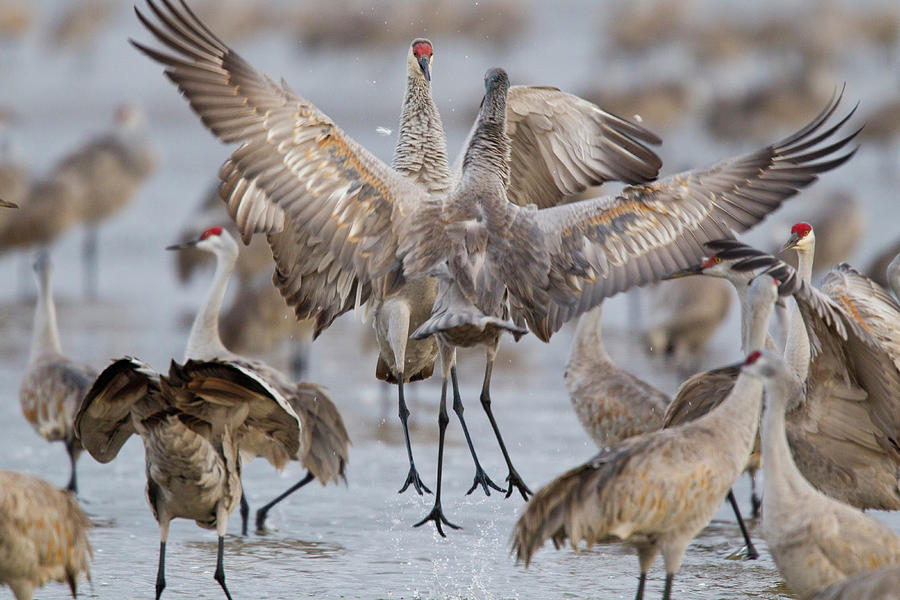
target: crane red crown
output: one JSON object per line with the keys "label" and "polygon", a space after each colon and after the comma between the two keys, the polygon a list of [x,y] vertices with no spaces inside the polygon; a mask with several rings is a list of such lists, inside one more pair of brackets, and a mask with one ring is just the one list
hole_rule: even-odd
{"label": "crane red crown", "polygon": [[808,235],[812,230],[812,226],[808,223],[804,222],[800,222],[793,225],[791,229],[791,234],[796,234],[802,238]]}
{"label": "crane red crown", "polygon": [[430,43],[421,41],[414,44],[412,48],[414,56],[417,58],[421,57],[422,55],[433,56],[433,49]]}
{"label": "crane red crown", "polygon": [[223,231],[221,227],[216,226],[207,229],[202,233],[200,239],[205,240],[212,236],[217,236],[221,235]]}
{"label": "crane red crown", "polygon": [[751,365],[757,361],[761,356],[761,352],[759,351],[755,351],[748,355],[748,356],[745,362],[745,365]]}

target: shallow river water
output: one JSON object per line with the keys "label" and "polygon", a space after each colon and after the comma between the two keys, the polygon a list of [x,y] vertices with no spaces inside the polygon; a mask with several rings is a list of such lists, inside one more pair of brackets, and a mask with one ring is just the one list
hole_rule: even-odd
{"label": "shallow river water", "polygon": [[[448,518],[463,527],[442,539],[431,526],[411,527],[431,509],[432,497],[396,493],[406,473],[406,455],[396,411],[396,390],[375,381],[371,331],[347,314],[313,345],[307,378],[325,385],[344,416],[352,439],[346,486],[309,485],[270,513],[268,533],[241,536],[238,514],[229,521],[225,561],[228,585],[235,598],[491,598],[633,598],[638,568],[634,552],[622,545],[600,546],[581,553],[544,547],[527,572],[509,556],[509,535],[523,504],[519,496],[465,494],[474,470],[457,420],[451,412],[444,471],[444,507]],[[159,70],[125,43],[127,37],[149,40],[126,9],[86,59],[51,57],[33,38],[3,56],[4,89],[0,98],[24,116],[10,132],[26,158],[39,172],[88,134],[103,129],[115,105],[127,98],[144,104],[164,162],[133,204],[101,229],[100,300],[82,301],[79,230],[60,240],[53,251],[62,342],[67,353],[100,369],[112,359],[129,353],[163,370],[171,358],[181,359],[187,334],[184,315],[196,310],[211,274],[179,288],[165,246],[171,244],[228,153],[200,125]],[[518,344],[504,342],[493,379],[494,410],[516,466],[533,490],[596,452],[574,416],[562,380],[573,328],[567,327],[548,346],[528,337]],[[280,38],[236,44],[256,65],[311,98],[362,143],[388,161],[394,138],[376,135],[375,126],[395,127],[404,78],[402,46],[392,51],[306,53]],[[134,437],[111,464],[101,466],[85,453],[79,464],[80,501],[93,520],[93,582],[82,586],[82,598],[153,598],[158,545],[158,528],[144,500],[143,447]],[[506,65],[515,82],[541,82],[571,89],[585,76],[572,66],[595,56],[596,23],[577,18],[589,3],[568,2],[558,11],[531,4],[530,36],[542,21],[556,24],[543,46],[524,43],[492,53],[453,39],[442,44],[434,90],[448,126],[452,154],[466,129],[456,110],[471,116],[480,98],[481,75],[487,66]],[[63,446],[45,444],[21,417],[16,394],[29,347],[32,303],[21,298],[23,254],[0,256],[0,426],[0,468],[35,473],[57,484],[65,484],[68,467]],[[689,548],[675,585],[676,597],[708,600],[723,598],[790,598],[753,523],[760,560],[739,560],[740,533],[725,506]],[[870,227],[857,255],[861,261],[898,236],[896,147],[863,148],[852,162],[824,178],[822,185],[852,187],[870,211]],[[214,579],[215,534],[178,519],[170,529],[165,598],[222,598]],[[673,394],[681,376],[644,352],[638,333],[628,323],[629,303],[647,304],[645,294],[613,298],[605,312],[605,342],[615,361]],[[464,355],[461,373],[466,414],[482,463],[499,484],[507,471],[478,401],[484,357],[480,351]],[[433,489],[436,463],[439,378],[410,386],[415,459],[425,481]],[[740,151],[715,144],[687,125],[666,137],[664,173]],[[259,460],[244,467],[244,484],[254,509],[304,475],[296,463],[280,475]],[[843,73],[851,100],[881,98],[876,69],[849,65]],[[737,318],[733,313],[702,362],[705,368],[737,359]],[[664,573],[659,559],[650,574],[647,598],[660,596]],[[67,587],[51,583],[38,598],[67,598]],[[745,511],[749,510],[749,485],[743,476],[735,489]],[[876,515],[899,532],[900,515]],[[766,231],[751,239],[766,240],[778,235]],[[895,171],[886,177],[884,167],[893,161]],[[7,588],[0,588],[0,599],[11,597]]]}

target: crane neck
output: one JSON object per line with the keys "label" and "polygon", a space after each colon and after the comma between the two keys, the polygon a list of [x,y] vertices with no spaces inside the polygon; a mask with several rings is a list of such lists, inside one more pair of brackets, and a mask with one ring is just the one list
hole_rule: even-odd
{"label": "crane neck", "polygon": [[190,333],[185,354],[185,360],[192,359],[207,360],[229,354],[221,340],[219,332],[219,316],[229,280],[236,263],[237,253],[226,253],[222,251],[216,253],[217,260],[214,277],[204,303],[195,317]]}
{"label": "crane neck", "polygon": [[577,364],[598,364],[611,363],[611,359],[603,346],[601,328],[602,314],[602,303],[585,313],[580,318],[567,365],[567,370]]}
{"label": "crane neck", "polygon": [[708,427],[713,430],[727,432],[729,438],[738,444],[728,446],[735,450],[740,457],[737,472],[743,470],[747,457],[752,450],[758,427],[761,409],[763,385],[761,378],[741,371],[729,395],[716,407],[706,415],[697,421],[706,420]]}
{"label": "crane neck", "polygon": [[487,174],[496,176],[504,188],[509,185],[511,141],[506,131],[507,121],[506,113],[508,88],[499,86],[485,95],[473,135],[465,152],[463,163],[463,178],[475,172],[480,178]]}
{"label": "crane neck", "polygon": [[410,73],[408,77],[406,91],[401,113],[397,143],[392,160],[392,167],[398,172],[424,186],[429,193],[442,193],[448,191],[451,177],[447,155],[445,135],[440,115],[432,97],[430,83],[421,76]]}
{"label": "crane neck", "polygon": [[32,342],[29,358],[29,362],[33,362],[43,355],[54,353],[61,354],[62,350],[59,336],[55,304],[53,297],[51,277],[48,269],[37,273],[38,293],[33,325]]}
{"label": "crane neck", "polygon": [[785,414],[791,395],[799,392],[799,385],[792,385],[789,373],[785,372],[780,376],[767,378],[765,384],[765,394],[766,402],[761,425],[761,444],[763,460],[766,467],[766,475],[764,479],[763,509],[765,513],[774,517],[775,511],[782,512],[781,508],[792,512],[791,506],[801,506],[806,504],[811,494],[816,494],[815,490],[801,474],[794,461],[786,438]]}
{"label": "crane neck", "polygon": [[[785,358],[792,372],[801,382],[807,379],[811,354],[808,335],[803,318],[796,300],[792,299],[789,310],[790,316],[790,322],[784,350]],[[807,284],[811,283],[813,265],[814,245],[797,249],[798,259],[798,277]]]}
{"label": "crane neck", "polygon": [[755,333],[756,337],[751,341],[751,332],[755,324],[752,317],[748,291],[749,287],[748,282],[730,280],[737,293],[741,310],[741,353],[745,356],[754,350],[764,347],[768,349],[776,349],[777,347],[767,328],[768,326],[768,315],[760,326],[761,330]]}

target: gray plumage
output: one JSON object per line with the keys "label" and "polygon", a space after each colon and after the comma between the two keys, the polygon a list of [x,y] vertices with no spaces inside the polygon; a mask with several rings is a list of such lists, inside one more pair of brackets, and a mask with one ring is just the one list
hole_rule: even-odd
{"label": "gray plumage", "polygon": [[791,406],[786,416],[787,438],[799,471],[818,490],[844,503],[863,509],[900,510],[900,454],[897,449],[900,388],[900,372],[892,345],[876,334],[887,323],[896,323],[900,313],[890,296],[847,266],[839,265],[823,278],[822,292],[807,284],[792,268],[771,256],[734,241],[726,241],[728,245],[747,258],[733,268],[756,270],[764,269],[782,282],[781,294],[794,296],[804,325],[811,358],[807,366],[807,374],[802,380],[795,374],[795,388],[803,401]]}
{"label": "gray plumage", "polygon": [[89,562],[93,556],[88,534],[92,526],[87,516],[78,505],[73,495],[37,477],[10,471],[0,471],[0,585],[9,585],[16,600],[31,600],[34,590],[50,581],[67,582],[74,598],[77,594],[77,585],[82,574],[90,581]]}
{"label": "gray plumage", "polygon": [[617,366],[606,352],[602,342],[601,329],[602,303],[581,316],[565,370],[565,383],[579,422],[600,449],[628,438],[661,428],[670,397],[649,384]]}
{"label": "gray plumage", "polygon": [[201,527],[217,530],[219,545],[215,577],[229,598],[223,567],[224,538],[228,517],[238,505],[242,494],[240,443],[251,436],[264,436],[269,444],[279,446],[279,455],[294,457],[300,449],[302,428],[297,415],[279,394],[238,367],[224,362],[187,362],[182,366],[172,361],[168,374],[164,376],[138,360],[127,357],[115,361],[101,373],[87,394],[76,416],[75,428],[86,450],[100,462],[110,462],[131,434],[139,434],[144,442],[147,480],[146,497],[160,528],[160,559],[156,590],[157,600],[165,586],[163,565],[170,521],[175,518],[192,519]]}
{"label": "gray plumage", "polygon": [[[239,252],[237,243],[225,229],[214,227],[203,232],[199,239],[169,248],[178,250],[197,249],[216,255],[216,271],[205,301],[197,312],[186,346],[185,359],[199,363],[229,363],[235,370],[214,369],[218,376],[229,380],[239,390],[250,381],[269,390],[290,405],[301,425],[299,449],[295,455],[282,455],[282,445],[271,443],[267,436],[251,429],[240,450],[248,461],[255,456],[263,456],[278,469],[282,469],[288,460],[299,460],[322,485],[342,479],[348,456],[349,436],[337,408],[321,386],[310,382],[294,382],[283,373],[261,361],[246,358],[227,350],[221,339],[219,329],[219,313],[230,277],[234,269]],[[255,394],[253,386],[246,389],[247,394]],[[240,373],[237,379],[229,376]]]}
{"label": "gray plumage", "polygon": [[[372,281],[391,274],[387,291],[400,283],[400,273],[414,279],[431,273],[433,265],[400,265],[400,259],[410,251],[399,246],[426,215],[435,215],[435,207],[423,204],[433,196],[388,167],[350,139],[320,111],[285,86],[276,84],[255,70],[204,27],[184,4],[178,7],[167,1],[147,4],[162,23],[161,27],[139,16],[156,37],[180,56],[170,56],[136,43],[141,50],[167,66],[166,74],[177,83],[208,127],[224,141],[243,143],[222,168],[223,194],[245,240],[255,232],[267,232],[277,266],[275,282],[299,316],[316,316],[322,328],[343,312],[366,301],[373,294]],[[599,117],[594,109],[579,111],[586,118],[601,120],[591,131],[609,130],[604,146],[615,147],[616,156],[637,152],[650,167],[629,176],[629,181],[645,181],[659,159],[644,147],[639,152],[634,132],[651,141],[657,138],[641,128],[605,114]],[[593,185],[606,180],[595,156],[581,150],[586,162],[581,166]],[[523,118],[518,128],[533,137],[535,129]],[[564,134],[551,129],[548,148]],[[246,101],[233,102],[235,90],[246,95]],[[580,156],[574,142],[566,160]],[[541,97],[561,93],[547,90],[536,93]],[[568,125],[562,131],[577,130],[578,126]],[[203,74],[220,73],[211,80]],[[444,256],[432,256],[429,260],[443,260]],[[304,184],[287,184],[299,178]],[[618,164],[618,158],[602,162]],[[557,194],[570,190],[564,186]]]}
{"label": "gray plumage", "polygon": [[[659,549],[663,553],[667,576],[665,599],[670,595],[673,576],[678,571],[687,545],[707,523],[744,467],[755,437],[761,403],[762,381],[745,368],[732,392],[717,408],[698,420],[679,426],[633,437],[604,449],[595,459],[562,475],[539,491],[526,507],[512,533],[513,553],[527,565],[537,550],[550,538],[557,548],[568,539],[576,549],[584,540],[589,544],[623,541],[637,547],[641,571],[638,598],[642,598],[645,576]],[[767,318],[777,293],[771,279],[762,279],[754,287],[754,308]]]}
{"label": "gray plumage", "polygon": [[[437,281],[433,278],[404,281],[398,288],[388,277],[374,282],[374,327],[379,353],[375,374],[377,378],[398,385],[398,411],[403,428],[410,468],[401,492],[411,485],[418,494],[429,491],[421,480],[414,462],[408,427],[408,410],[404,395],[404,384],[432,376],[438,349],[434,339],[415,340],[409,336],[429,317],[437,291]],[[433,47],[429,40],[418,38],[411,42],[407,58],[407,85],[401,112],[398,138],[391,167],[431,193],[445,193],[449,185],[449,170],[442,121],[431,95]]]}
{"label": "gray plumage", "polygon": [[767,473],[764,484],[762,529],[770,551],[782,576],[790,587],[803,598],[809,598],[819,589],[855,573],[892,564],[900,564],[900,538],[881,523],[857,509],[835,500],[818,491],[804,479],[794,462],[785,432],[785,411],[790,409],[790,404],[797,401],[794,377],[778,354],[767,352],[758,362],[758,370],[765,378],[765,410],[761,428],[763,456]]}
{"label": "gray plumage", "polygon": [[96,374],[91,367],[74,361],[63,354],[60,342],[51,280],[52,268],[48,253],[41,251],[34,265],[38,286],[38,296],[36,304],[30,356],[20,385],[19,396],[22,413],[38,434],[48,441],[63,441],[70,459],[71,471],[68,489],[77,493],[76,463],[82,450],[73,427],[75,413]]}

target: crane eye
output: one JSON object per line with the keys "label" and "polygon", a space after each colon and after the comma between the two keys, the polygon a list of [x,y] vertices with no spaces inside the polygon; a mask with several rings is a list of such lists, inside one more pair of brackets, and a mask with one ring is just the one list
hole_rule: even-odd
{"label": "crane eye", "polygon": [[722,262],[722,259],[719,257],[714,257],[714,259],[713,259],[716,264],[718,264]]}

